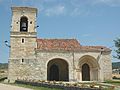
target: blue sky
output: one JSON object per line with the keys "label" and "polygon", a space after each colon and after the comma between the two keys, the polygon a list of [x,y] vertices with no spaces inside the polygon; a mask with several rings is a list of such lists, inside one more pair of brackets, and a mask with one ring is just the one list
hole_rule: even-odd
{"label": "blue sky", "polygon": [[[1,62],[3,63],[8,62],[9,52],[9,48],[5,46],[4,41],[7,40],[9,41],[10,37],[10,33],[9,32],[11,28],[10,29],[11,21],[11,6],[32,6],[38,8],[37,26],[38,24],[40,28],[37,28],[38,36],[40,38],[74,38],[78,39],[81,45],[100,45],[110,47],[113,51],[112,50],[112,55],[114,55],[115,54],[114,49],[115,49],[113,40],[120,36],[120,0],[0,0],[0,28],[1,26],[0,33],[0,37],[1,35],[0,42],[0,64]],[[118,60],[113,58],[112,61],[120,61]]]}

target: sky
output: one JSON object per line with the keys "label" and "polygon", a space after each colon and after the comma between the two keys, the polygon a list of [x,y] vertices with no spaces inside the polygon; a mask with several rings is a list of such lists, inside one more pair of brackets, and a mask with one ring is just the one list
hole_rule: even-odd
{"label": "sky", "polygon": [[[0,37],[0,63],[7,63],[9,58],[9,48],[5,45],[4,41],[10,41],[11,19],[12,14],[11,11],[11,7],[14,6],[25,6],[36,7],[38,10],[37,20],[37,24],[40,28],[37,28],[37,34],[38,38],[58,38],[71,39],[75,38],[79,41],[81,45],[92,46],[106,46],[111,49],[112,49],[112,53],[111,56],[113,56],[117,53],[114,52],[115,48],[113,40],[114,40],[119,37],[120,39],[120,0],[0,0]],[[112,62],[116,62],[120,61],[114,58],[112,58]]]}

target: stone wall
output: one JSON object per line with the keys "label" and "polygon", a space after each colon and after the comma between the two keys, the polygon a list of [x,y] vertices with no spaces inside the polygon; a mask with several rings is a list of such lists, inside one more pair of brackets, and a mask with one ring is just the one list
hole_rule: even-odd
{"label": "stone wall", "polygon": [[41,70],[42,75],[41,79],[47,80],[47,65],[50,60],[56,59],[59,58],[57,59],[62,59],[66,61],[68,63],[69,71],[69,79],[71,82],[74,78],[73,79],[74,75],[73,77],[74,73],[73,68],[73,57],[71,52],[58,52],[60,51],[55,52],[43,51],[39,51],[37,54],[37,60],[40,62],[38,62],[42,71]]}
{"label": "stone wall", "polygon": [[[47,68],[48,62],[54,59],[61,59],[65,60],[68,64],[69,70],[69,81],[82,81],[81,73],[80,69],[81,71],[79,64],[80,66],[80,61],[82,60],[81,58],[85,56],[89,56],[94,57],[94,58],[99,65],[97,66],[99,66],[98,70],[96,74],[96,80],[95,77],[95,73],[91,74],[91,80],[103,81],[106,80],[111,79],[111,74],[112,76],[111,70],[112,72],[111,65],[111,59],[109,53],[103,53],[103,54],[100,59],[100,60],[97,61],[97,59],[100,53],[98,52],[74,52],[76,53],[71,52],[67,52],[53,51],[36,51],[35,55],[36,57],[36,59],[26,59],[24,63],[20,63],[20,60],[16,59],[14,60],[12,59],[10,63],[11,66],[10,71],[11,71],[9,76],[12,76],[9,78],[13,78],[12,77],[16,79],[17,78],[35,79],[40,80],[47,80]],[[90,60],[92,60],[93,59],[87,58]],[[94,61],[93,64],[95,64]],[[94,70],[93,68],[92,70]]]}
{"label": "stone wall", "polygon": [[103,72],[103,80],[111,80],[112,78],[112,67],[111,56],[109,52],[105,52],[104,54],[103,52],[103,55],[101,59],[102,60],[102,64],[100,64],[102,68]]}
{"label": "stone wall", "polygon": [[[81,77],[82,78],[80,75],[77,76],[78,73],[76,73],[80,71],[79,65],[81,58],[85,56],[89,56],[93,57],[95,61],[93,62],[89,62],[92,63],[97,65],[93,65],[97,67],[97,69],[93,67],[92,71],[93,69],[93,71],[91,75],[91,77],[95,78],[95,74],[96,74],[96,78],[95,80],[99,81],[103,81],[109,79],[111,79],[111,69],[112,71],[111,66],[112,68],[111,63],[110,53],[105,54],[104,52],[100,57],[100,52],[65,52],[55,51],[57,52],[53,51],[55,52],[47,51],[38,51],[37,54],[37,59],[39,63],[40,67],[40,69],[41,67],[43,71],[41,73],[43,72],[43,77],[40,78],[46,80],[47,80],[47,63],[51,60],[56,59],[54,58],[59,58],[64,60],[68,62],[69,70],[69,81],[82,81]],[[108,65],[106,66],[104,62],[108,62],[106,64]],[[109,77],[105,77],[107,76],[108,73],[109,75]],[[91,60],[93,59],[89,58],[87,59]],[[97,72],[94,71],[97,70]],[[95,79],[90,79],[93,80]]]}
{"label": "stone wall", "polygon": [[[92,71],[91,74],[91,80],[96,81],[102,81],[111,79],[112,72],[111,65],[111,59],[109,53],[103,53],[100,57],[98,61],[97,59],[100,53],[98,52],[73,52],[69,52],[63,51],[65,52],[55,51],[36,51],[34,55],[37,57],[34,59],[25,59],[25,62],[23,63],[21,63],[19,59],[11,59],[9,73],[10,73],[9,77],[12,78],[14,77],[14,79],[19,78],[33,79],[42,80],[47,80],[47,66],[49,62],[50,61],[54,59],[61,59],[65,60],[68,64],[69,70],[69,81],[82,81],[80,64],[81,62],[81,66],[82,65],[81,61],[84,56],[88,56],[87,57],[86,59],[91,60],[93,59],[89,58],[91,57],[93,58],[97,61],[87,62],[89,63],[93,63],[91,67],[90,65]],[[82,63],[87,63],[86,61]],[[95,63],[96,65],[94,65]],[[93,67],[95,66],[95,68]],[[97,66],[97,70],[96,68]],[[95,75],[96,73],[96,77]]]}

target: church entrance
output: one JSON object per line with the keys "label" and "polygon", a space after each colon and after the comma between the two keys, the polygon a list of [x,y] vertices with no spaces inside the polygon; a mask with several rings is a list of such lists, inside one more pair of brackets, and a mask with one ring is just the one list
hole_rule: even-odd
{"label": "church entrance", "polygon": [[78,72],[82,74],[79,76],[81,81],[98,81],[99,77],[99,64],[97,60],[93,57],[88,55],[83,55],[85,56],[81,57],[78,65],[80,70],[80,71]]}
{"label": "church entrance", "polygon": [[47,68],[47,80],[50,81],[69,81],[69,76],[68,72],[69,72],[68,68],[68,64],[65,60],[61,59],[52,59],[54,60],[50,60],[48,63]]}
{"label": "church entrance", "polygon": [[50,79],[49,77],[50,81],[55,81],[53,80],[58,81],[59,81],[59,67],[58,66],[54,64],[54,66],[53,64],[50,68]]}
{"label": "church entrance", "polygon": [[85,64],[82,65],[82,81],[90,81],[90,70],[89,65],[85,63]]}

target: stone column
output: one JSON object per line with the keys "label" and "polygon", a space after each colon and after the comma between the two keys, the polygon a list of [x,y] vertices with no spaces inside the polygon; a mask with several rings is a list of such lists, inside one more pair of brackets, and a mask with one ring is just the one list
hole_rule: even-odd
{"label": "stone column", "polygon": [[79,75],[80,81],[82,81],[82,69],[80,67],[79,72],[80,70]]}
{"label": "stone column", "polygon": [[100,81],[100,69],[98,69],[98,81]]}
{"label": "stone column", "polygon": [[102,69],[100,69],[99,72],[100,72],[99,77],[100,75],[100,81],[103,82],[104,80],[104,75],[102,74],[104,74]]}
{"label": "stone column", "polygon": [[90,68],[90,81],[93,81],[93,68]]}
{"label": "stone column", "polygon": [[69,81],[74,81],[74,73],[73,66],[72,68],[70,64],[69,67]]}
{"label": "stone column", "polygon": [[80,81],[80,69],[76,69],[76,81]]}

